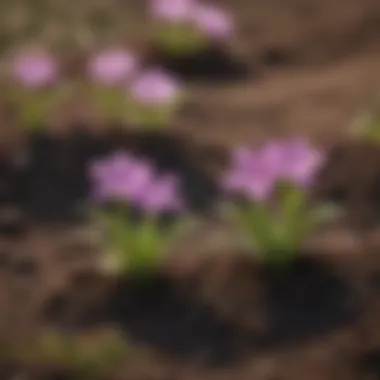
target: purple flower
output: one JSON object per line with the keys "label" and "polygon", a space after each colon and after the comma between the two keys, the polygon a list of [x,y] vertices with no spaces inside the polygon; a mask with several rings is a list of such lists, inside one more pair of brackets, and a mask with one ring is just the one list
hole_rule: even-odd
{"label": "purple flower", "polygon": [[171,104],[177,97],[180,91],[180,84],[172,77],[158,69],[153,69],[144,73],[133,82],[130,89],[132,97],[145,105],[164,105]]}
{"label": "purple flower", "polygon": [[163,177],[156,180],[146,191],[140,198],[140,204],[141,208],[149,214],[158,214],[162,212],[169,211],[179,211],[182,207],[181,200],[179,199],[178,188],[179,183],[176,177],[167,175]]}
{"label": "purple flower", "polygon": [[15,80],[27,87],[34,88],[40,88],[48,85],[52,83],[57,79],[58,71],[55,59],[46,52],[38,51],[40,52],[28,52],[22,53],[15,58],[12,63],[12,74]]}
{"label": "purple flower", "polygon": [[102,203],[111,201],[115,201],[128,204],[132,204],[139,207],[145,212],[149,214],[156,214],[167,211],[178,211],[182,209],[182,205],[178,190],[178,181],[174,176],[170,175],[161,176],[155,175],[151,166],[146,162],[125,153],[116,153],[111,156],[103,160],[93,163],[90,168],[90,176],[92,180],[93,190],[93,199],[97,202]]}
{"label": "purple flower", "polygon": [[234,24],[230,14],[220,8],[209,5],[198,5],[192,9],[192,19],[196,27],[205,35],[213,39],[225,39],[231,36],[233,32],[234,28]]}
{"label": "purple flower", "polygon": [[191,11],[195,2],[194,0],[151,0],[150,9],[150,13],[153,18],[170,22],[182,23],[190,20],[191,15]]}
{"label": "purple flower", "polygon": [[322,163],[324,158],[321,152],[311,147],[307,141],[300,139],[280,141],[272,141],[266,144],[261,149],[251,150],[244,148],[238,148],[234,153],[232,161],[232,167],[222,180],[224,188],[228,191],[233,192],[238,192],[256,200],[263,201],[269,198],[272,194],[275,187],[279,181],[284,180],[291,182],[298,186],[305,187],[312,185],[314,178]]}
{"label": "purple flower", "polygon": [[96,82],[106,85],[117,85],[122,84],[134,74],[137,64],[137,60],[135,56],[127,51],[120,49],[109,49],[98,54],[90,61],[88,69],[91,79]]}
{"label": "purple flower", "polygon": [[233,164],[232,168],[223,179],[224,188],[228,191],[240,193],[254,199],[260,200],[266,200],[272,191],[273,186],[276,179],[276,173],[268,167],[268,162],[262,152],[250,150],[246,148],[240,148],[233,154]]}
{"label": "purple flower", "polygon": [[222,179],[223,185],[224,188],[229,191],[238,191],[245,187],[248,181],[250,176],[246,175],[252,171],[252,161],[251,157],[253,152],[248,148],[244,147],[239,147],[233,151],[232,156],[232,167]]}
{"label": "purple flower", "polygon": [[317,173],[326,159],[322,152],[312,147],[307,140],[295,139],[294,140],[290,140],[282,146],[282,155],[284,164],[282,169],[283,177],[286,179],[290,179],[300,186],[305,187],[311,186]]}
{"label": "purple flower", "polygon": [[130,202],[135,203],[139,198],[141,193],[149,184],[153,176],[151,169],[146,163],[138,161],[136,158],[124,153],[117,153],[102,161],[93,163],[90,169],[90,175],[93,182],[93,197],[95,201],[102,202],[111,201]]}

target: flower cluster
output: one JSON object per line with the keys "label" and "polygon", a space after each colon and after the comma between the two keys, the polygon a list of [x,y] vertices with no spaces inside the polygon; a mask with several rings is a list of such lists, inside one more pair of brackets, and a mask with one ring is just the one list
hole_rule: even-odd
{"label": "flower cluster", "polygon": [[259,149],[239,148],[234,152],[232,167],[227,173],[223,180],[224,188],[229,191],[239,193],[245,196],[249,199],[257,201],[264,201],[269,199],[275,191],[276,187],[279,182],[290,182],[295,185],[304,188],[311,186],[314,179],[324,160],[324,156],[320,151],[312,147],[307,140],[299,139],[284,141],[271,141]]}
{"label": "flower cluster", "polygon": [[139,59],[129,51],[121,49],[109,49],[99,53],[91,59],[88,65],[89,77],[92,83],[91,93],[99,107],[103,108],[110,117],[134,123],[142,127],[153,125],[167,125],[175,113],[177,101],[181,92],[181,86],[177,80],[159,68],[153,68],[142,70],[138,67]]}
{"label": "flower cluster", "polygon": [[334,205],[328,204],[311,205],[308,196],[308,189],[312,184],[324,160],[324,156],[321,151],[312,147],[306,140],[297,139],[282,141],[270,141],[262,147],[254,150],[239,148],[234,153],[232,166],[222,180],[223,186],[227,192],[240,195],[250,202],[243,207],[233,207],[233,214],[252,247],[266,260],[273,264],[285,264],[290,262],[298,252],[305,237],[320,225],[337,216],[338,210]]}
{"label": "flower cluster", "polygon": [[11,64],[11,74],[16,83],[24,87],[35,89],[39,89],[55,83],[57,81],[59,74],[58,66],[56,60],[49,53],[42,51],[32,51],[28,52],[21,52],[14,57]]}
{"label": "flower cluster", "polygon": [[42,127],[46,120],[49,116],[59,104],[64,93],[62,86],[58,86],[61,78],[60,68],[54,56],[43,50],[33,50],[29,51],[21,51],[12,58],[9,70],[9,76],[12,81],[11,86],[7,95],[10,99],[18,108],[18,121],[25,129],[33,129]]}
{"label": "flower cluster", "polygon": [[153,18],[162,22],[176,24],[181,24],[189,26],[201,33],[204,38],[210,38],[216,40],[223,40],[230,37],[232,34],[234,29],[234,25],[230,14],[219,7],[208,4],[205,4],[200,1],[194,0],[152,0],[150,9],[150,13]]}
{"label": "flower cluster", "polygon": [[[106,117],[115,121],[132,122],[141,127],[152,126],[167,126],[177,110],[181,93],[181,86],[178,80],[159,68],[150,68],[142,70],[139,67],[139,58],[133,53],[125,49],[116,47],[103,50],[91,57],[87,64],[87,74],[89,81],[89,96],[98,108],[104,111]],[[65,92],[63,81],[57,82],[63,76],[55,58],[47,52],[41,51],[23,51],[14,57],[10,67],[11,77],[17,85],[10,95],[19,107],[20,123],[27,127],[44,124],[49,112],[62,100],[62,96]]]}
{"label": "flower cluster", "polygon": [[[90,170],[90,174],[93,184],[93,197],[95,204],[100,206],[105,203],[112,203],[117,208],[109,211],[105,211],[100,213],[106,222],[108,235],[108,244],[111,250],[109,258],[114,262],[114,269],[142,275],[148,274],[156,270],[164,252],[183,226],[183,220],[177,220],[164,229],[160,222],[162,215],[169,213],[177,213],[184,210],[183,202],[180,196],[177,179],[172,175],[157,175],[148,163],[128,154],[120,152],[92,164]],[[137,224],[128,210],[135,207],[143,211],[143,217]]]}
{"label": "flower cluster", "polygon": [[217,6],[201,2],[200,0],[151,0],[150,13],[151,18],[155,21],[154,26],[153,37],[157,46],[160,50],[172,55],[183,55],[197,53],[211,44],[223,42],[231,37],[234,32],[234,23],[231,16],[228,12]]}
{"label": "flower cluster", "polygon": [[113,202],[120,204],[129,204],[137,207],[147,214],[152,215],[168,212],[175,212],[180,210],[182,206],[182,202],[179,194],[179,184],[177,179],[174,175],[168,174],[159,176],[154,171],[150,164],[124,152],[120,152],[92,164],[90,170],[90,174],[93,184],[93,197],[95,201],[100,203]]}
{"label": "flower cluster", "polygon": [[[87,63],[88,95],[93,105],[100,109],[102,114],[108,121],[133,123],[143,128],[162,127],[169,125],[182,101],[182,90],[179,81],[159,68],[147,68],[140,64],[140,59],[136,54],[121,46],[113,46],[99,51],[92,56]],[[158,28],[154,33],[162,47],[172,53],[178,53],[198,51],[214,41],[222,41],[230,37],[235,27],[230,14],[219,7],[205,3],[200,0],[151,0],[150,14],[157,23]],[[20,124],[28,128],[42,125],[46,119],[62,101],[62,94],[67,94],[68,87],[63,80],[63,73],[55,57],[47,51],[35,50],[33,51],[23,51],[15,56],[11,63],[10,76],[17,85],[17,93],[11,94],[20,107]]]}
{"label": "flower cluster", "polygon": [[135,125],[145,128],[159,128],[167,126],[170,121],[173,117],[177,109],[181,102],[182,92],[180,82],[172,76],[157,68],[153,68],[142,72],[140,76],[135,79],[128,90],[128,97],[130,106],[128,112],[127,121]]}
{"label": "flower cluster", "polygon": [[136,56],[127,50],[119,48],[108,49],[100,52],[91,59],[88,65],[88,72],[92,82],[108,86],[117,86],[125,84],[136,72],[138,64],[138,60]]}

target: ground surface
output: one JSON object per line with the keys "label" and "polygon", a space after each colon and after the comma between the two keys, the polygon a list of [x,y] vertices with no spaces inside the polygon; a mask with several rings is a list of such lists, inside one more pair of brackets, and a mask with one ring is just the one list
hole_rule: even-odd
{"label": "ground surface", "polygon": [[[227,147],[242,143],[253,143],[264,137],[298,133],[328,144],[344,139],[353,120],[374,102],[380,90],[380,2],[376,0],[224,0],[237,15],[239,34],[234,49],[248,62],[253,74],[248,80],[220,85],[191,85],[189,108],[179,118],[177,124],[193,135],[195,141],[217,143]],[[161,349],[156,360],[127,363],[117,378],[166,380],[217,379],[298,380],[307,376],[314,380],[357,379],[376,379],[376,365],[380,360],[380,335],[377,328],[380,315],[380,305],[373,287],[380,266],[376,258],[379,248],[376,231],[361,233],[336,230],[330,233],[326,240],[319,240],[320,249],[342,255],[342,269],[363,298],[371,307],[357,320],[306,342],[265,351],[257,350],[238,336],[231,340],[238,340],[240,361],[222,369],[205,369],[202,364],[202,354],[185,363]],[[68,287],[70,275],[93,261],[85,252],[75,253],[68,259],[60,248],[67,237],[55,237],[53,232],[36,228],[21,239],[0,241],[0,326],[1,336],[14,339],[26,335],[44,323],[41,314],[48,299]],[[35,0],[31,9],[27,1],[2,2],[0,14],[1,42],[3,50],[13,44],[35,38],[57,46],[63,36],[67,37],[64,47],[69,46],[76,36],[85,47],[101,40],[138,41],[144,33],[143,0],[105,1],[83,4],[58,1],[41,1],[36,6]],[[211,222],[196,248],[199,252],[226,247],[234,239],[216,229]],[[227,332],[221,328],[204,343],[214,349],[215,342],[228,349],[232,344]],[[211,271],[212,275],[206,274],[205,291],[217,300],[220,294],[217,271]],[[194,328],[194,335],[206,335],[208,321]],[[367,354],[368,372],[363,371],[359,363],[362,352]],[[10,128],[0,127],[0,137],[4,142]],[[26,378],[41,380],[41,375],[25,373]],[[172,327],[177,334],[191,340],[181,329]],[[12,378],[4,368],[3,379]],[[171,324],[163,323],[170,336]],[[157,318],[170,317],[163,312]],[[134,323],[134,331],[140,331]]]}

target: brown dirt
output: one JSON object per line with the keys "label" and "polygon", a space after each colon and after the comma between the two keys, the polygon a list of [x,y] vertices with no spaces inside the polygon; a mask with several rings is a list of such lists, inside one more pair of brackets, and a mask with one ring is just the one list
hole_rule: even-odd
{"label": "brown dirt", "polygon": [[[134,340],[154,348],[156,355],[134,360],[133,354],[127,354],[123,368],[111,379],[162,380],[222,379],[297,380],[307,375],[312,380],[363,380],[380,378],[380,336],[378,324],[380,315],[379,290],[380,263],[378,259],[379,245],[376,214],[371,220],[371,230],[347,230],[346,235],[357,237],[357,244],[344,244],[344,239],[333,231],[331,241],[316,250],[321,255],[327,252],[327,261],[334,274],[348,282],[364,307],[360,316],[307,339],[264,348],[253,345],[252,331],[263,329],[268,320],[260,314],[264,309],[260,282],[250,272],[250,265],[222,254],[230,242],[224,230],[214,234],[215,222],[195,235],[197,246],[192,241],[180,250],[171,268],[182,273],[175,281],[177,290],[154,292],[138,290],[143,303],[128,295],[126,302],[137,314],[127,314],[127,330],[135,334]],[[380,4],[378,0],[285,0],[222,0],[236,12],[241,33],[233,47],[248,63],[253,75],[246,81],[215,85],[198,84],[190,86],[190,103],[177,123],[191,135],[195,142],[210,143],[227,147],[242,143],[255,143],[266,137],[300,133],[328,146],[345,139],[352,120],[370,104],[380,89]],[[25,236],[0,240],[0,343],[22,340],[47,325],[46,309],[51,300],[69,289],[74,274],[87,271],[93,267],[97,249],[91,246],[69,246],[74,237],[60,231],[35,227]],[[324,190],[330,197],[342,184],[349,187],[348,176],[362,183],[350,198],[358,215],[378,210],[377,189],[378,174],[372,164],[377,161],[378,151],[369,152],[363,147],[350,150],[352,157],[336,163],[328,176],[336,188]],[[83,316],[76,313],[82,309],[99,318],[102,324],[111,324],[109,319],[105,322],[99,293],[92,299],[84,289],[84,296],[77,288],[68,299],[80,306],[64,313],[56,321],[60,328],[75,325]],[[19,376],[28,380],[54,379],[19,365],[2,360],[0,379],[9,380]],[[129,13],[134,37],[141,29],[142,1],[124,1]],[[308,304],[302,304],[306,296],[293,287],[287,291],[300,297],[301,304],[292,303],[289,294],[285,298],[289,305],[301,309],[306,319]],[[14,134],[2,123],[0,141],[8,148]],[[221,252],[219,259],[202,259],[202,253],[212,251]],[[300,317],[289,312],[289,325],[298,323]],[[220,365],[210,368],[204,364],[209,361]],[[102,291],[110,288],[96,281]],[[106,3],[115,10],[116,0]],[[368,169],[368,173],[362,173],[361,168]]]}
{"label": "brown dirt", "polygon": [[[223,369],[226,378],[251,375],[264,380],[274,376],[284,379],[294,378],[302,369],[319,368],[313,378],[319,379],[345,375],[353,379],[365,379],[364,370],[360,367],[363,355],[372,353],[380,343],[377,327],[378,313],[378,277],[380,266],[377,256],[378,246],[369,247],[369,238],[354,250],[344,249],[316,251],[317,260],[327,266],[329,272],[302,269],[281,281],[281,276],[263,277],[244,256],[228,254],[201,260],[197,270],[177,279],[157,279],[151,284],[115,284],[113,280],[91,275],[97,254],[90,242],[85,242],[84,233],[78,241],[73,232],[34,230],[9,251],[5,245],[2,250],[1,337],[6,342],[23,340],[47,326],[78,333],[90,331],[102,331],[104,327],[119,327],[121,333],[125,329],[132,344],[153,349],[159,354],[156,364],[146,365],[143,376],[138,363],[131,365],[130,358],[135,353],[127,353],[122,378],[140,379],[148,376],[154,379],[164,378],[173,370],[175,379],[190,378],[212,378]],[[23,373],[28,367],[14,367],[14,373]],[[348,293],[340,288],[342,284],[350,285]],[[335,298],[331,299],[332,291],[337,291]],[[275,292],[268,294],[268,288]]]}

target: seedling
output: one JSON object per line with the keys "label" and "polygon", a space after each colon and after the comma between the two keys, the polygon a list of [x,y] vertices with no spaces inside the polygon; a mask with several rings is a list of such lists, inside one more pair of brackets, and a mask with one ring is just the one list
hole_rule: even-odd
{"label": "seedling", "polygon": [[156,47],[170,55],[190,55],[201,51],[206,47],[216,41],[218,42],[227,40],[232,36],[234,27],[231,15],[219,7],[208,5],[196,0],[151,0],[150,15],[154,23],[153,29]]}
{"label": "seedling", "polygon": [[27,130],[34,130],[41,127],[45,124],[46,118],[51,114],[61,101],[66,92],[66,87],[59,86],[60,75],[58,65],[54,57],[47,52],[41,51],[32,51],[28,52],[22,52],[15,56],[11,63],[10,72],[11,81],[9,92],[10,99],[17,107],[18,120],[21,126]]}
{"label": "seedling", "polygon": [[92,57],[88,64],[88,74],[90,82],[90,95],[96,106],[104,112],[111,119],[117,120],[123,118],[125,114],[127,106],[125,92],[125,87],[131,80],[135,74],[138,64],[138,60],[136,56],[128,51],[121,48],[115,48],[102,51]]}
{"label": "seedling", "polygon": [[118,270],[124,273],[132,273],[140,276],[149,275],[157,270],[169,246],[187,224],[182,216],[168,226],[162,227],[162,215],[167,214],[181,214],[184,210],[184,205],[179,193],[178,180],[172,175],[157,175],[148,163],[125,153],[118,153],[92,164],[90,171],[93,184],[93,197],[96,207],[95,217],[103,221],[106,228],[109,254],[109,260],[117,263]]}
{"label": "seedling", "polygon": [[369,141],[375,143],[375,144],[380,142],[380,96],[376,101],[372,108],[368,110],[355,120],[351,127],[351,135],[356,139]]}
{"label": "seedling", "polygon": [[255,150],[240,148],[235,151],[232,166],[223,179],[223,186],[230,193],[244,197],[244,207],[233,206],[232,212],[238,224],[248,239],[250,245],[260,256],[263,260],[273,265],[282,265],[292,262],[299,252],[305,237],[322,224],[338,216],[338,208],[334,205],[325,203],[312,205],[308,196],[308,190],[312,185],[316,175],[325,159],[323,153],[311,147],[308,142],[301,140],[270,142],[259,149]]}
{"label": "seedling", "polygon": [[169,125],[175,115],[177,110],[181,103],[182,93],[180,84],[176,79],[169,75],[158,69],[152,69],[145,72],[141,73],[131,85],[128,92],[129,106],[127,113],[128,120],[135,125],[146,129],[161,128]]}

